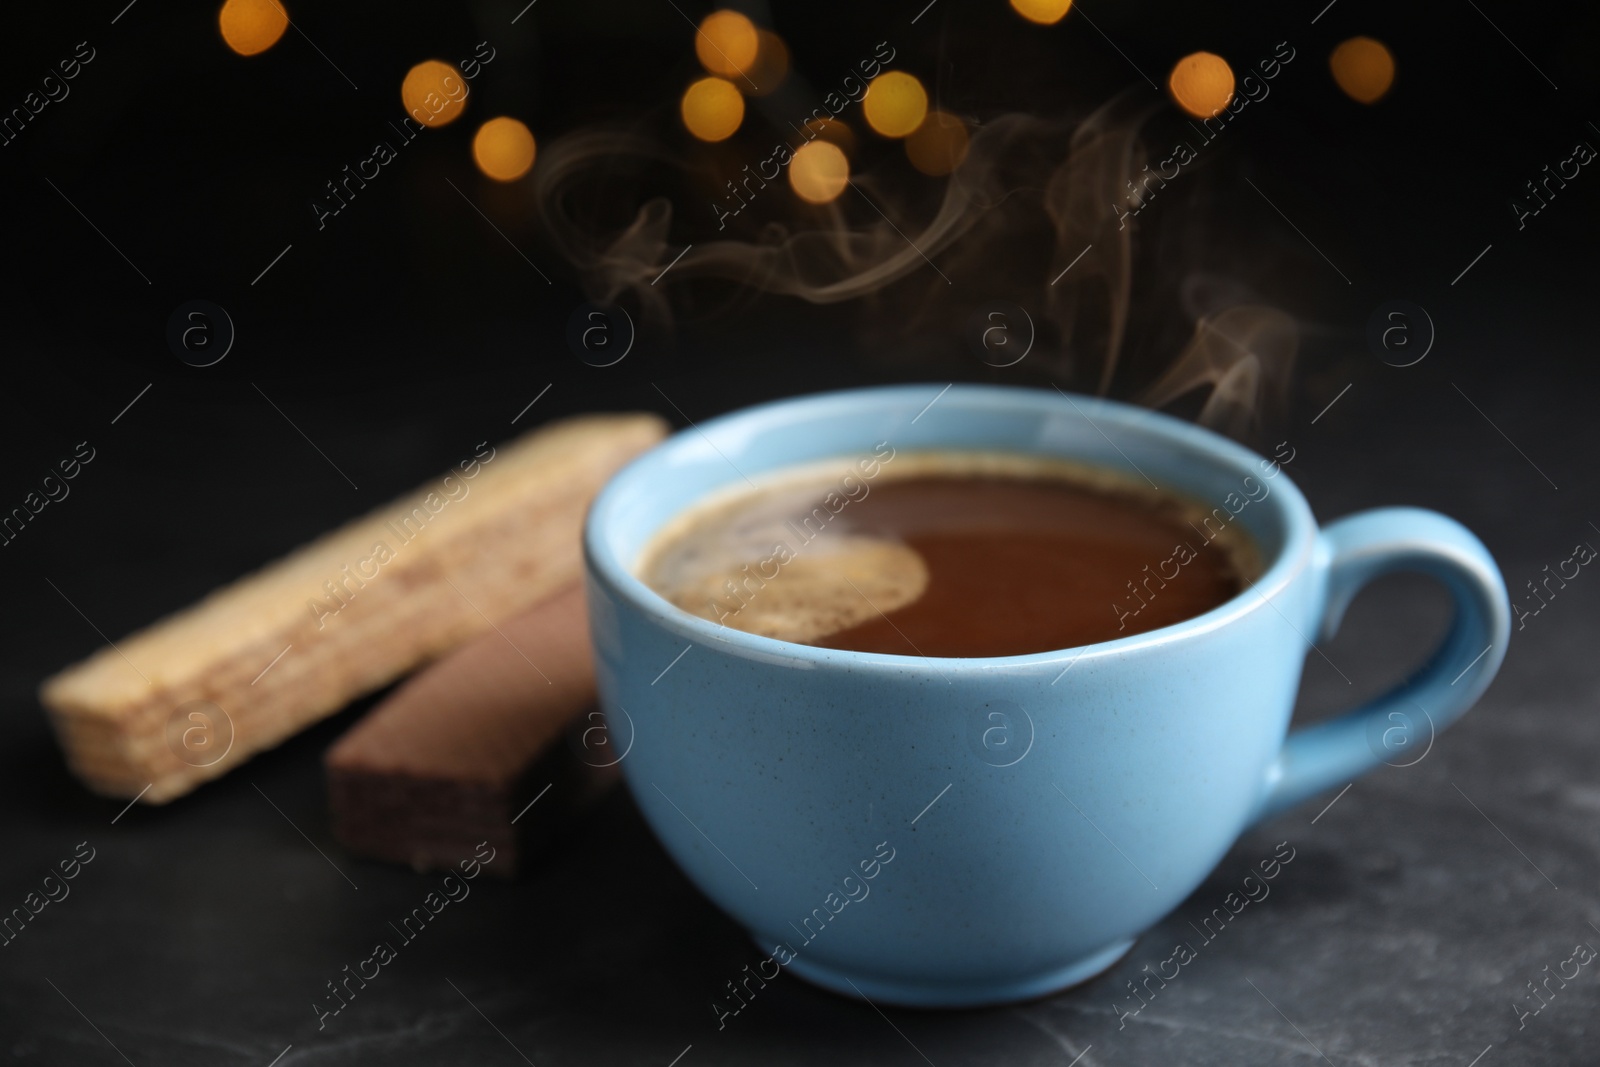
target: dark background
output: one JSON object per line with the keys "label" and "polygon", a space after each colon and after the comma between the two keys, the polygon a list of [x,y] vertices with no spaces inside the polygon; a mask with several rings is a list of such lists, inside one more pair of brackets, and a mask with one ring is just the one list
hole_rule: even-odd
{"label": "dark background", "polygon": [[[686,160],[710,156],[681,133],[676,98],[697,73],[690,26],[706,5],[545,1],[492,3],[289,5],[297,25],[267,54],[241,59],[219,41],[213,3],[112,2],[8,12],[0,110],[13,107],[84,40],[96,59],[0,153],[6,253],[0,507],[9,510],[85,439],[96,460],[0,554],[7,639],[0,653],[0,909],[10,910],[85,839],[97,858],[0,956],[0,1057],[25,1063],[269,1064],[358,1062],[621,1063],[781,1063],[1089,1064],[1193,1063],[1559,1064],[1588,1059],[1600,981],[1588,968],[1520,1029],[1514,1002],[1585,940],[1600,946],[1600,733],[1594,722],[1600,581],[1585,572],[1515,635],[1502,675],[1477,708],[1414,767],[1378,769],[1321,815],[1321,800],[1250,833],[1207,884],[1115,970],[1078,990],[1010,1010],[880,1014],[784,977],[719,1033],[707,1001],[756,953],[673,869],[621,792],[573,824],[537,867],[511,885],[483,881],[320,1035],[309,1002],[435,880],[344,856],[328,835],[319,755],[369,701],[163,809],[92,797],[67,774],[34,693],[43,676],[413,485],[489,441],[574,411],[653,409],[680,425],[766,398],[879,381],[994,381],[1093,389],[1092,361],[1049,352],[999,371],[952,333],[903,332],[874,299],[823,307],[711,285],[673,288],[674,322],[648,327],[616,367],[588,367],[565,342],[566,323],[585,295],[542,234],[529,180],[501,187],[477,174],[467,147],[479,121],[503,113],[528,122],[542,146],[598,123],[648,132]],[[1298,58],[1197,169],[1141,216],[1127,360],[1109,392],[1134,398],[1192,329],[1173,294],[1183,277],[1222,273],[1298,319],[1302,344],[1286,406],[1265,412],[1250,441],[1292,440],[1292,474],[1321,518],[1398,502],[1446,510],[1480,533],[1517,594],[1584,540],[1599,545],[1592,331],[1600,176],[1587,168],[1520,231],[1510,200],[1581,139],[1600,147],[1593,9],[1500,2],[1082,5],[1054,28],[1029,25],[998,0],[913,3],[746,7],[789,42],[797,92],[825,87],[885,38],[944,106],[980,122],[1014,110],[1073,119],[1125,90],[1149,101],[1179,56],[1208,48],[1243,68],[1287,39]],[[1387,686],[1428,648],[1447,614],[1437,589],[1397,578],[1364,593],[1327,652],[1354,685],[1312,656],[1299,714],[1313,719]],[[308,203],[400,113],[399,80],[421,58],[465,59],[485,39],[496,49],[460,122],[425,134],[320,233]],[[1299,850],[1274,889],[1124,1030],[1113,1011],[1124,985],[1286,838]],[[1355,33],[1384,39],[1399,62],[1394,91],[1370,108],[1347,99],[1327,74],[1327,52]],[[168,316],[194,298],[224,306],[238,334],[221,364],[187,367],[166,343]],[[1373,309],[1402,297],[1427,309],[1438,339],[1417,366],[1391,367],[1364,340]],[[858,124],[860,170],[905,193],[902,227],[915,236],[918,175]],[[674,229],[676,246],[714,239],[711,211],[695,206]],[[753,113],[736,139],[757,160],[774,139]],[[793,227],[807,222],[779,188],[759,208]],[[1171,143],[1171,105],[1151,118],[1151,147]],[[963,281],[956,302],[1015,297]],[[911,275],[883,300],[915,298],[929,279]],[[343,880],[288,822],[291,818],[360,889]]]}

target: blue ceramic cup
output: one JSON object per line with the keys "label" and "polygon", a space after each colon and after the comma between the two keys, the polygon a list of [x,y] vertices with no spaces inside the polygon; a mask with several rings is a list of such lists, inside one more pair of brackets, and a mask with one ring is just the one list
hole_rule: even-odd
{"label": "blue ceramic cup", "polygon": [[[973,1006],[1036,997],[1101,972],[1198,886],[1246,827],[1384,763],[1405,764],[1485,691],[1506,653],[1510,617],[1503,579],[1481,541],[1452,519],[1425,510],[1383,507],[1319,527],[1280,461],[1292,458],[1292,443],[1270,460],[1199,427],[1136,407],[1055,392],[996,387],[920,385],[853,390],[769,403],[684,430],[621,471],[599,495],[588,518],[584,544],[600,693],[627,782],[646,820],[691,881],[752,934],[767,979],[783,968],[844,994],[914,1006]],[[795,465],[838,457],[881,457],[884,444],[897,455],[928,450],[1002,451],[1086,461],[1197,499],[1249,533],[1265,563],[1255,584],[1211,611],[1172,626],[1079,648],[997,658],[936,658],[831,650],[750,635],[678,610],[634,575],[637,556],[663,524],[708,495]],[[1352,596],[1376,575],[1416,571],[1439,579],[1454,599],[1454,621],[1436,653],[1400,688],[1338,719],[1287,733],[1304,658],[1338,623]]]}

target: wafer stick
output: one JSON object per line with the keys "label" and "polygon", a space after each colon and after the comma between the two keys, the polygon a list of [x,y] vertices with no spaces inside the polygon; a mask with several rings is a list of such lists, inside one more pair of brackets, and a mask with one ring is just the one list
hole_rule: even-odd
{"label": "wafer stick", "polygon": [[581,573],[580,530],[587,505],[617,467],[664,436],[664,423],[650,415],[608,415],[563,420],[496,449],[484,447],[444,477],[318,540],[45,681],[40,692],[73,772],[96,792],[159,804],[186,793],[365,694],[537,603]]}
{"label": "wafer stick", "polygon": [[[326,763],[334,834],[349,850],[372,858],[408,864],[419,870],[453,867],[487,840],[497,852],[494,872],[510,876],[521,861],[519,844],[552,825],[557,813],[596,795],[615,780],[620,745],[610,742],[594,708],[596,693],[582,585],[575,583],[527,612],[471,640],[409,679],[346,733],[328,752]],[[576,717],[582,736],[571,749],[558,740]]]}

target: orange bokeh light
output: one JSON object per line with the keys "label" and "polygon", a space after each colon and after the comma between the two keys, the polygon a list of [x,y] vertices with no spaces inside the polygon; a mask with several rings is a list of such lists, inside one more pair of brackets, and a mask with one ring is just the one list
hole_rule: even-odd
{"label": "orange bokeh light", "polygon": [[1358,36],[1342,42],[1331,53],[1329,63],[1335,81],[1346,94],[1356,101],[1370,105],[1384,97],[1393,85],[1396,67],[1392,54],[1383,43],[1370,37]]}
{"label": "orange bokeh light", "polygon": [[789,68],[789,52],[783,40],[775,33],[763,29],[758,31],[758,50],[755,62],[744,72],[749,81],[740,83],[754,96],[765,96],[776,90],[787,76]]}
{"label": "orange bokeh light", "polygon": [[955,170],[966,156],[969,140],[965,124],[958,117],[938,110],[929,112],[923,123],[905,142],[907,156],[917,170],[931,176],[944,176]]}
{"label": "orange bokeh light", "polygon": [[698,58],[707,71],[713,74],[729,77],[745,75],[757,61],[760,45],[758,33],[753,23],[745,15],[729,10],[719,10],[707,16],[698,26],[695,38],[695,50]]}
{"label": "orange bokeh light", "polygon": [[532,168],[536,154],[536,144],[532,133],[524,123],[512,117],[496,117],[485,122],[475,134],[472,146],[473,157],[479,168],[487,177],[504,182],[510,182],[522,177]]}
{"label": "orange bokeh light", "polygon": [[1043,25],[1051,25],[1061,20],[1070,8],[1072,0],[1010,0],[1012,8],[1024,18],[1032,22]]}
{"label": "orange bokeh light", "polygon": [[417,122],[430,127],[443,127],[456,119],[463,113],[468,89],[465,79],[454,65],[440,60],[427,60],[412,67],[405,76],[401,88],[402,100],[408,114]]}
{"label": "orange bokeh light", "polygon": [[820,139],[830,143],[841,149],[847,157],[854,156],[857,145],[857,139],[852,129],[844,122],[837,118],[812,118],[803,122],[803,128],[809,139]]}
{"label": "orange bokeh light", "polygon": [[730,137],[740,126],[744,113],[743,97],[732,83],[720,77],[705,77],[691,84],[681,100],[680,110],[685,125],[693,136],[708,142],[718,142]]}
{"label": "orange bokeh light", "polygon": [[1210,118],[1229,104],[1233,97],[1235,85],[1234,74],[1225,59],[1212,53],[1201,51],[1186,56],[1175,65],[1169,76],[1169,88],[1176,103],[1185,111],[1196,118]]}
{"label": "orange bokeh light", "polygon": [[809,204],[825,204],[839,195],[850,181],[850,163],[836,145],[820,139],[801,146],[789,163],[789,184],[794,187],[795,195]]}
{"label": "orange bokeh light", "polygon": [[219,12],[219,28],[225,43],[238,54],[247,56],[261,53],[273,46],[282,36],[289,24],[288,14],[277,0],[226,0]]}
{"label": "orange bokeh light", "polygon": [[921,125],[927,113],[927,94],[919,80],[909,73],[889,70],[870,82],[862,101],[863,114],[873,130],[886,137],[898,138],[910,135]]}

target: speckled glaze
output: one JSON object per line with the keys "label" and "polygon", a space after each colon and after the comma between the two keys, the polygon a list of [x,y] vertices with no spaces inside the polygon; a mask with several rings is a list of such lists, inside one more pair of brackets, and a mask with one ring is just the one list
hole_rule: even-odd
{"label": "speckled glaze", "polygon": [[[1097,974],[1196,888],[1246,826],[1386,762],[1400,764],[1468,708],[1490,683],[1506,651],[1510,613],[1502,577],[1479,539],[1444,515],[1404,507],[1363,512],[1319,530],[1287,471],[1210,431],[1140,408],[1052,391],[937,384],[857,390],[786,400],[735,413],[679,433],[620,472],[595,501],[584,538],[601,699],[631,792],[666,849],[709,897],[749,930],[762,952],[801,975],[844,994],[921,1007],[988,1005],[1040,995]],[[1253,483],[1270,491],[1236,513],[1267,561],[1258,583],[1220,607],[1178,625],[1078,649],[1004,658],[942,659],[827,650],[745,634],[676,609],[632,575],[637,555],[660,525],[706,494],[804,461],[870,454],[883,441],[896,450],[979,449],[1068,457],[1128,473],[1219,507]],[[1399,570],[1432,574],[1452,592],[1456,619],[1437,652],[1403,687],[1337,720],[1286,734],[1308,642],[1332,633],[1355,591],[1377,575]]]}

